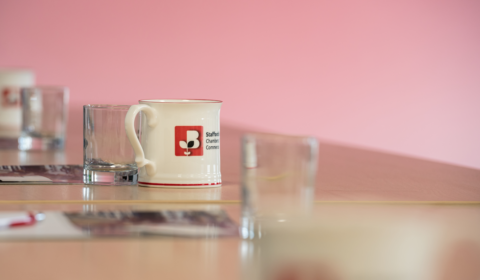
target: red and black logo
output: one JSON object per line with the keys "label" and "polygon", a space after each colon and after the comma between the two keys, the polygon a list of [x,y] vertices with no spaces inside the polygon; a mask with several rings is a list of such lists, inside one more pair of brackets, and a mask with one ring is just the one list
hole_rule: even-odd
{"label": "red and black logo", "polygon": [[203,126],[175,126],[175,156],[203,156],[202,136],[203,134]]}

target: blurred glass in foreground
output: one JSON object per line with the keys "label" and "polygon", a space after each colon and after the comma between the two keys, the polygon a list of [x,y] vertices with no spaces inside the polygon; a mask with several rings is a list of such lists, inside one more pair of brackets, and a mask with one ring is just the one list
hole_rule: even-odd
{"label": "blurred glass in foreground", "polygon": [[256,280],[353,280],[361,279],[376,280],[444,280],[448,279],[465,280],[480,280],[480,207],[462,206],[392,205],[342,204],[334,204],[316,205],[311,217],[295,220],[288,224],[274,223],[265,224],[268,234],[261,238],[251,241],[244,240],[240,248],[242,259],[243,279]]}
{"label": "blurred glass in foreground", "polygon": [[242,213],[241,236],[245,239],[262,238],[262,223],[288,223],[297,218],[307,215],[311,209],[313,204],[318,152],[318,140],[312,137],[304,137],[257,133],[245,134],[242,140]]}
{"label": "blurred glass in foreground", "polygon": [[33,87],[29,88],[22,88],[20,93],[22,106],[22,129],[20,138],[18,140],[18,148],[21,150],[63,150],[65,146],[66,129],[68,109],[69,92],[67,88],[61,87]]}

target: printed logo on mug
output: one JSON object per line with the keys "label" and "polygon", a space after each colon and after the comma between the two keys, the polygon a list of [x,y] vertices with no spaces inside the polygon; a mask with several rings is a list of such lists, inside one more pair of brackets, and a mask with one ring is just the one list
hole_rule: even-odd
{"label": "printed logo on mug", "polygon": [[[125,127],[127,135],[136,155],[135,161],[139,170],[138,181],[140,186],[161,187],[196,188],[221,186],[220,159],[220,130],[219,115],[222,102],[215,100],[180,100],[164,99],[162,100],[140,100],[138,105],[131,106],[125,118]],[[140,132],[140,142],[135,132],[134,121],[136,116],[139,112],[143,113]]]}
{"label": "printed logo on mug", "polygon": [[203,156],[203,145],[200,144],[202,143],[203,127],[201,126],[175,126],[175,156]]}

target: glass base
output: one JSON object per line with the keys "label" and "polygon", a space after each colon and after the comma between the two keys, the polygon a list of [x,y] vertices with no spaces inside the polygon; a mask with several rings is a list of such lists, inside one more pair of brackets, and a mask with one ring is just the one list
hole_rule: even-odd
{"label": "glass base", "polygon": [[125,185],[137,185],[138,179],[138,174],[137,170],[108,171],[99,171],[84,169],[83,180],[85,184],[98,185],[118,186]]}
{"label": "glass base", "polygon": [[18,149],[21,150],[64,150],[64,142],[65,144],[64,138],[44,137],[22,136],[18,140]]}

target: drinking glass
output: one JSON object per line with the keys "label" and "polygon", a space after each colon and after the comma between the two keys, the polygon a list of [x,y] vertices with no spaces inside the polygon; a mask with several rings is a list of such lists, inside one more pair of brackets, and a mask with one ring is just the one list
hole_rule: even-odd
{"label": "drinking glass", "polygon": [[[135,162],[135,155],[125,132],[125,117],[131,105],[84,105],[84,184],[111,185],[136,185],[138,177],[137,172],[137,166]],[[135,128],[138,138],[138,128],[139,118],[135,119]]]}
{"label": "drinking glass", "polygon": [[22,111],[20,101],[20,88],[32,86],[34,85],[35,77],[33,71],[26,69],[0,69],[0,149],[18,149],[18,139],[21,133]]}
{"label": "drinking glass", "polygon": [[20,94],[22,106],[22,126],[21,135],[18,141],[18,148],[21,150],[63,150],[65,145],[66,126],[67,120],[69,92],[67,88],[61,87],[30,87],[21,89]]}
{"label": "drinking glass", "polygon": [[[331,207],[324,207],[312,217],[296,221],[286,225],[278,225],[261,239],[251,240],[243,240],[242,245],[245,249],[242,255],[242,279],[249,280],[272,279],[318,280],[323,279],[337,280],[378,279],[450,279],[450,277],[438,277],[442,267],[447,267],[445,260],[439,262],[439,252],[445,251],[445,233],[437,218],[432,221],[422,220],[418,215],[414,218],[404,215],[409,211],[400,211],[396,209],[388,216],[383,213],[390,211],[386,206],[378,207],[378,213],[372,212],[373,208],[366,209],[370,206],[353,207],[345,205],[335,205]],[[468,266],[468,259],[462,268],[466,271]],[[473,263],[478,267],[478,257]],[[453,240],[451,231],[448,240]],[[344,216],[348,211],[350,216]]]}
{"label": "drinking glass", "polygon": [[317,170],[318,142],[316,138],[282,135],[255,133],[244,135],[242,142],[242,219],[241,234],[244,239],[250,239],[261,237],[262,231],[266,224],[277,223],[287,223],[308,214],[313,207],[315,180]]}

